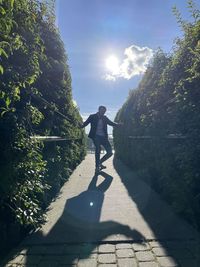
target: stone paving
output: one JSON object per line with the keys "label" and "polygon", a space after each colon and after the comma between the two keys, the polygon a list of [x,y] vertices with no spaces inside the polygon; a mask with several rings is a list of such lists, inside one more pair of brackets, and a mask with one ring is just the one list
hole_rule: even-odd
{"label": "stone paving", "polygon": [[15,249],[9,254],[0,267],[22,266],[27,267],[62,267],[67,266],[86,267],[200,267],[200,252],[199,233],[183,220],[176,215],[169,206],[150,187],[119,161],[112,158],[106,163],[107,168],[105,172],[101,172],[98,176],[94,176],[94,155],[89,154],[78,167],[64,186],[56,200],[52,202],[47,213],[47,222],[37,231],[28,237]]}
{"label": "stone paving", "polygon": [[90,243],[78,244],[71,244],[41,245],[35,245],[23,247],[20,247],[14,251],[9,256],[9,261],[1,266],[8,267],[22,266],[31,267],[62,267],[66,266],[87,267],[164,267],[199,267],[199,260],[198,245],[195,241],[189,240],[180,242],[176,241],[165,241],[165,247],[159,242],[154,240],[154,241],[129,242],[94,244]]}

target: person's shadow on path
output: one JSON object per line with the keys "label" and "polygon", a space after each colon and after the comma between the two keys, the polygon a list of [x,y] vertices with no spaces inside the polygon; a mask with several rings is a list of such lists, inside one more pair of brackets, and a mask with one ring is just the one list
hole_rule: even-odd
{"label": "person's shadow on path", "polygon": [[69,215],[75,219],[81,220],[84,225],[85,222],[89,223],[92,223],[99,222],[100,218],[102,205],[104,200],[104,194],[111,184],[113,179],[113,177],[102,171],[99,174],[104,177],[104,181],[97,185],[98,179],[98,175],[94,175],[86,191],[80,193],[79,195],[69,199],[67,201],[64,214]]}
{"label": "person's shadow on path", "polygon": [[[31,245],[35,245],[60,246],[66,247],[81,244],[81,252],[74,251],[67,259],[66,264],[70,265],[79,258],[80,259],[85,259],[89,258],[91,254],[99,243],[105,242],[105,239],[111,236],[118,242],[120,242],[119,236],[122,235],[135,242],[142,243],[144,239],[144,236],[136,230],[132,229],[127,225],[123,225],[117,222],[111,220],[109,221],[100,222],[101,211],[105,193],[112,183],[113,177],[105,172],[101,171],[99,175],[95,175],[92,179],[86,191],[83,192],[78,195],[67,200],[62,215],[47,235],[45,236],[40,232],[35,233],[31,239],[27,242],[25,248]],[[105,179],[97,186],[98,176],[101,176]],[[32,259],[27,255],[26,265],[30,264]],[[55,250],[50,254],[51,248],[49,252],[53,261],[53,254],[57,254]],[[85,251],[84,247],[88,248]],[[84,242],[85,246],[83,246]],[[89,245],[85,244],[89,243]]]}

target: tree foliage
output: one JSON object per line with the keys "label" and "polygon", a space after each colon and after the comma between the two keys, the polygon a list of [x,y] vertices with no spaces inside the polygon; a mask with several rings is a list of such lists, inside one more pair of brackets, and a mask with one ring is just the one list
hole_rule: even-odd
{"label": "tree foliage", "polygon": [[[193,1],[188,1],[190,11],[194,18],[193,22],[186,22],[181,19],[180,14],[176,13],[180,25],[185,36],[181,39],[177,39],[175,45],[173,54],[167,55],[159,49],[153,59],[137,89],[131,91],[127,100],[117,114],[116,120],[123,121],[125,125],[123,132],[115,131],[115,143],[117,155],[126,163],[140,173],[142,177],[149,176],[153,187],[158,191],[170,202],[177,212],[184,216],[197,227],[200,227],[200,168],[200,147],[199,143],[200,133],[200,92],[199,88],[200,80],[200,13],[195,7]],[[134,139],[130,136],[148,136],[152,138]],[[176,138],[166,138],[171,136]]]}
{"label": "tree foliage", "polygon": [[[81,117],[78,110],[73,104],[70,72],[66,63],[67,59],[63,43],[60,38],[58,30],[55,25],[55,19],[53,7],[36,0],[0,0],[0,147],[1,151],[0,162],[0,236],[5,240],[9,235],[9,224],[18,224],[24,228],[37,227],[43,219],[43,211],[52,197],[56,193],[75,167],[83,158],[85,154],[85,147],[83,133],[78,126],[81,121]],[[68,141],[57,143],[44,144],[31,137],[35,135],[53,135],[65,137]],[[5,235],[5,224],[8,230]]]}

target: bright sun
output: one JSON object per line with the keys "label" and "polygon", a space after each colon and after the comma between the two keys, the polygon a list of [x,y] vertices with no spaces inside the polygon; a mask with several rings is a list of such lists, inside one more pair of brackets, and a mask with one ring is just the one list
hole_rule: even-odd
{"label": "bright sun", "polygon": [[106,68],[113,73],[117,73],[119,69],[119,61],[117,57],[113,55],[109,56],[106,60]]}

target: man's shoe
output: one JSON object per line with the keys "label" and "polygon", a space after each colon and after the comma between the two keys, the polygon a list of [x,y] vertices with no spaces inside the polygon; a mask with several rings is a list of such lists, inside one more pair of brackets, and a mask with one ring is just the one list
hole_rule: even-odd
{"label": "man's shoe", "polygon": [[100,170],[101,170],[106,168],[107,167],[102,164],[100,164]]}

